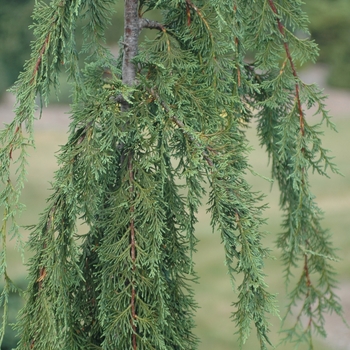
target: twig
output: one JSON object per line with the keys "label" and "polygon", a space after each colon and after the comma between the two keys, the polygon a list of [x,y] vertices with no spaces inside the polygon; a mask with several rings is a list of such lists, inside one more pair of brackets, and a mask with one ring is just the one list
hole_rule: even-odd
{"label": "twig", "polygon": [[[133,204],[130,208],[131,219],[130,220],[130,251],[132,263],[132,268],[133,274],[136,269],[136,264],[135,266],[136,258],[136,249],[135,228],[133,214],[135,209]],[[131,320],[131,324],[133,331],[132,339],[133,349],[135,350],[137,349],[136,336],[136,326],[134,320],[137,318],[136,313],[135,300],[136,298],[135,283],[133,279],[131,282],[131,312],[132,316]],[[130,200],[133,201],[134,189],[133,183],[134,179],[132,159],[132,152],[129,152],[128,159],[128,165],[130,185]]]}
{"label": "twig", "polygon": [[165,26],[158,22],[153,20],[151,20],[144,18],[140,18],[139,21],[139,26],[140,30],[144,28],[151,29],[158,29],[164,32],[165,30],[166,32]]}
{"label": "twig", "polygon": [[40,65],[42,61],[42,58],[45,52],[50,39],[51,33],[52,32],[49,32],[45,39],[44,43],[39,53],[39,56],[37,60],[33,71],[33,75],[31,80],[31,84],[33,82],[36,76]]}
{"label": "twig", "polygon": [[[292,69],[292,73],[296,81],[295,86],[295,93],[298,106],[299,115],[300,129],[302,136],[304,136],[305,135],[304,116],[302,109],[299,91],[299,86],[298,82],[297,82],[299,78],[290,52],[289,46],[286,40],[285,39],[284,41],[284,46],[287,57],[290,63],[291,69]],[[269,4],[273,12],[276,16],[276,19],[279,31],[283,37],[284,39],[286,38],[285,32],[285,28],[284,26],[278,17],[278,12],[273,0],[269,0]]]}
{"label": "twig", "polygon": [[198,15],[203,22],[207,29],[211,40],[213,43],[213,37],[211,32],[210,27],[207,21],[203,15],[200,9],[196,6],[189,0],[186,0],[187,7],[186,12],[187,10],[188,22],[188,26],[191,23],[190,14],[188,10],[189,7],[193,9]]}

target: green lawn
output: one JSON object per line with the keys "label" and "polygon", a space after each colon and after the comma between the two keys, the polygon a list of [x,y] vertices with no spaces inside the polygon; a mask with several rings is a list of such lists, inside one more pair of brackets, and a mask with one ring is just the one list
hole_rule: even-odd
{"label": "green lawn", "polygon": [[[218,234],[212,234],[205,208],[199,211],[199,222],[197,229],[199,239],[198,252],[195,256],[196,268],[200,277],[200,283],[194,287],[200,308],[197,314],[197,333],[201,339],[200,350],[233,350],[237,348],[235,344],[236,340],[235,329],[229,319],[232,310],[230,306],[235,297],[231,287],[224,263],[223,249]],[[347,153],[349,145],[350,125],[350,119],[340,119],[336,122],[340,133],[327,132],[325,136],[325,144],[331,148],[341,171],[344,177],[334,175],[331,179],[313,177],[313,188],[321,208],[325,210],[324,226],[329,228],[333,234],[335,244],[339,249],[340,262],[335,264],[341,281],[349,281],[350,247],[350,236],[347,229],[350,225],[350,164]],[[67,137],[64,132],[40,131],[36,133],[37,141],[37,148],[31,152],[28,181],[22,198],[27,205],[27,210],[22,216],[22,223],[28,225],[36,222],[38,213],[43,211],[50,186],[49,182],[56,167],[56,161],[53,154],[58,150],[58,145],[63,144]],[[285,304],[286,291],[283,283],[280,263],[278,260],[279,252],[274,249],[274,242],[279,229],[281,215],[278,209],[278,196],[277,185],[270,191],[270,183],[259,177],[247,173],[247,177],[256,190],[267,193],[266,201],[271,204],[265,215],[269,219],[265,229],[270,232],[264,242],[273,249],[273,255],[278,259],[266,261],[267,280],[271,291],[278,294],[282,315]],[[247,131],[255,149],[251,154],[250,158],[256,172],[269,177],[269,172],[266,155],[260,150],[254,129]],[[19,254],[15,253],[13,243],[9,252],[10,262],[9,266],[10,274],[18,281],[26,275],[25,269],[21,263]],[[279,321],[276,317],[271,319],[272,338],[276,345],[278,340]],[[246,349],[259,349],[253,333],[251,338],[248,342]],[[331,348],[318,343],[315,348],[320,350]],[[292,349],[292,346],[280,346],[279,349]]]}

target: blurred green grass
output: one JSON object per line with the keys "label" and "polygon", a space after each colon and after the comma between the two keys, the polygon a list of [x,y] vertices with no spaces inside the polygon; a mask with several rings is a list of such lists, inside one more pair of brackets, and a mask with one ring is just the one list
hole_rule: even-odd
{"label": "blurred green grass", "polygon": [[[201,340],[199,350],[217,349],[222,350],[232,350],[237,349],[234,324],[230,321],[230,315],[233,310],[230,305],[235,298],[224,264],[224,252],[218,233],[212,233],[210,226],[210,219],[204,206],[198,213],[197,235],[200,241],[197,247],[198,251],[194,257],[198,274],[200,278],[199,284],[194,286],[199,308],[196,319],[197,325],[196,332]],[[350,120],[344,118],[336,120],[339,134],[327,130],[324,139],[324,144],[333,151],[335,160],[344,176],[333,175],[330,179],[312,176],[313,189],[320,206],[325,212],[324,226],[330,229],[333,234],[335,246],[339,248],[340,262],[333,264],[339,275],[340,281],[344,282],[349,280],[349,271],[350,257],[348,253],[350,246],[350,236],[347,231],[350,224],[350,180],[350,165],[347,152],[349,144]],[[38,214],[45,209],[45,198],[49,195],[50,181],[57,166],[54,155],[58,150],[59,146],[65,143],[67,136],[63,131],[38,130],[36,134],[36,149],[30,152],[28,181],[23,193],[23,200],[27,207],[21,218],[21,224],[28,225],[36,223],[38,219]],[[278,260],[279,254],[274,245],[279,228],[281,217],[278,207],[278,190],[275,184],[270,192],[270,183],[262,178],[248,173],[247,178],[255,190],[263,192],[267,194],[265,202],[269,203],[269,207],[264,214],[268,220],[265,230],[270,232],[264,239],[264,244],[272,248],[272,254],[277,260],[267,260],[266,265],[267,280],[271,292],[278,293],[280,308],[282,316],[286,303],[286,291],[282,277],[282,267]],[[268,159],[264,151],[260,149],[255,130],[252,128],[246,131],[254,149],[250,155],[250,161],[257,173],[269,177]],[[13,241],[9,248],[9,273],[17,281],[23,280],[27,272],[21,262],[20,255],[15,250]],[[275,345],[278,343],[280,322],[277,317],[271,317],[271,337]],[[259,349],[253,329],[251,338],[247,342],[246,349]],[[315,348],[320,350],[329,349],[329,345],[317,340]],[[277,348],[288,350],[294,347],[287,345],[282,345]],[[27,239],[28,232],[23,232],[24,238]]]}

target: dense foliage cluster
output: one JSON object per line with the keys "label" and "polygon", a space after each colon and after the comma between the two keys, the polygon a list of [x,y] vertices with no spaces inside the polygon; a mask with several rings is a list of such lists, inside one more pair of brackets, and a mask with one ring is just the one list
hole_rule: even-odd
{"label": "dense foliage cluster", "polygon": [[[22,209],[19,198],[25,178],[27,148],[34,145],[33,121],[37,95],[46,104],[51,89],[58,89],[58,73],[65,68],[73,88],[70,134],[58,157],[60,168],[56,173],[51,196],[38,224],[32,228],[29,244],[32,253],[26,302],[16,326],[20,336],[17,350],[32,349],[197,349],[198,340],[193,332],[196,305],[191,285],[196,279],[192,258],[197,240],[195,233],[196,213],[209,186],[208,210],[214,230],[221,235],[226,263],[233,286],[237,275],[242,275],[232,317],[242,346],[255,326],[262,350],[269,344],[269,314],[276,314],[275,296],[266,289],[263,267],[270,250],[262,246],[263,205],[259,194],[253,192],[244,177],[250,167],[246,159],[249,147],[244,128],[256,120],[261,143],[271,158],[273,178],[279,183],[281,208],[285,211],[283,230],[278,239],[287,283],[294,267],[301,277],[290,295],[290,307],[298,301],[301,309],[294,326],[286,332],[286,341],[306,341],[312,346],[312,332],[324,333],[324,311],[334,311],[340,315],[341,308],[334,293],[334,273],[329,261],[335,258],[328,234],[320,225],[322,215],[310,190],[308,171],[314,171],[327,176],[326,169],[337,170],[321,144],[319,124],[311,125],[305,118],[305,110],[316,105],[324,123],[333,126],[324,107],[323,96],[316,86],[303,83],[297,74],[296,65],[315,59],[318,50],[312,41],[295,37],[295,30],[307,32],[307,18],[301,9],[301,1],[269,0],[206,1],[178,0],[126,0],[124,16],[124,36],[120,41],[120,55],[115,59],[103,44],[105,31],[114,1],[90,0],[54,0],[49,4],[37,1],[34,13],[34,40],[31,57],[13,89],[17,96],[16,118],[1,131],[0,176],[3,185],[0,200],[3,208],[1,271],[6,280],[1,301],[6,306],[8,293],[14,286],[6,271],[6,234],[18,236],[17,214]],[[81,71],[74,33],[79,18],[85,19],[83,52],[88,56]],[[157,31],[156,37],[139,43],[139,34],[146,28]],[[77,233],[78,218],[90,229],[83,236]],[[161,9],[161,21],[149,20],[148,13]],[[11,167],[16,167],[16,177],[12,176]],[[301,316],[309,320],[303,325]]]}

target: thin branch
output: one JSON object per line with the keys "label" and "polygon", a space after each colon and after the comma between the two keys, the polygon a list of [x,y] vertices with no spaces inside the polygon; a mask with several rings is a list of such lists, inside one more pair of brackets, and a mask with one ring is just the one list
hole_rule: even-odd
{"label": "thin branch", "polygon": [[[131,219],[130,220],[130,252],[132,263],[132,271],[134,275],[136,268],[136,249],[135,228],[133,214],[135,209],[133,204],[130,208]],[[132,317],[130,321],[133,331],[132,340],[133,350],[137,350],[136,333],[136,326],[134,322],[137,317],[136,312],[135,299],[136,301],[136,294],[134,277],[133,275],[131,282],[131,311]],[[130,201],[133,201],[134,192],[134,188],[133,184],[134,180],[133,168],[132,159],[132,154],[133,153],[129,152],[128,161],[128,166],[130,186]]]}
{"label": "thin branch", "polygon": [[[43,266],[39,268],[39,276],[37,280],[36,281],[38,284],[38,294],[39,296],[43,288],[43,282],[46,277],[47,273],[47,271],[46,266]],[[56,203],[51,209],[48,214],[48,216],[46,222],[46,233],[48,233],[53,228],[54,216],[56,209]],[[31,340],[30,349],[32,349],[35,347],[35,337]],[[46,242],[43,243],[42,251],[44,251],[45,250],[47,246]]]}
{"label": "thin branch", "polygon": [[[278,12],[273,0],[269,0],[269,4],[273,12],[276,16],[276,19],[279,31],[284,39],[284,46],[287,58],[290,64],[291,69],[293,75],[295,79],[295,96],[297,103],[299,115],[300,132],[303,137],[305,136],[305,119],[301,103],[299,91],[300,88],[298,82],[299,78],[291,55],[288,43],[286,39],[285,28],[278,16]],[[310,273],[310,268],[308,256],[306,252],[304,254],[304,264],[303,268],[304,272],[306,288],[307,290],[305,295],[305,299],[304,304],[310,295],[312,284]],[[311,332],[311,327],[314,320],[311,303],[310,303],[308,307],[309,318],[308,323],[303,333]],[[304,178],[305,168],[302,168],[302,186],[305,186]],[[298,321],[303,312],[303,307],[299,314],[297,319]],[[310,244],[307,238],[305,242],[306,247]],[[306,153],[303,147],[301,150],[302,154]]]}
{"label": "thin branch", "polygon": [[143,18],[140,18],[139,21],[139,28],[140,30],[144,28],[151,29],[158,29],[164,32],[165,30],[166,32],[165,26],[160,23],[156,21]]}
{"label": "thin branch", "polygon": [[195,11],[203,22],[206,27],[208,31],[209,37],[210,35],[211,42],[213,42],[213,38],[210,27],[207,21],[203,15],[200,9],[196,6],[189,0],[186,0],[187,8],[186,8],[188,19],[188,25],[190,25],[191,24],[190,13],[188,9],[191,8]]}
{"label": "thin branch", "polygon": [[[237,84],[239,88],[241,84],[241,73],[238,61],[238,59],[236,63],[237,75]],[[235,45],[237,53],[238,53],[239,47],[239,40],[236,36],[235,39]]]}
{"label": "thin branch", "polygon": [[31,84],[34,81],[36,76],[39,69],[39,67],[42,61],[42,58],[45,53],[47,47],[50,40],[51,32],[49,32],[45,39],[44,43],[39,53],[39,56],[37,60],[33,71],[33,75],[31,80]]}
{"label": "thin branch", "polygon": [[[14,133],[11,141],[10,142],[9,158],[12,162],[13,158],[12,157],[13,151],[13,143],[15,142],[15,138],[16,138],[18,132],[22,133],[22,128],[21,123],[19,126],[18,124]],[[9,179],[10,181],[10,178]]]}
{"label": "thin branch", "polygon": [[[299,115],[300,129],[302,136],[304,136],[305,135],[304,116],[301,103],[299,91],[300,89],[298,82],[299,78],[290,52],[289,46],[286,40],[284,40],[284,46],[287,57],[290,63],[291,69],[292,69],[292,73],[296,81],[295,84],[295,93],[298,106]],[[286,39],[285,30],[285,28],[278,16],[278,12],[273,0],[269,0],[269,4],[273,12],[276,16],[276,20],[278,25],[279,32],[280,32],[284,39]]]}
{"label": "thin branch", "polygon": [[[48,214],[47,220],[46,223],[46,233],[49,233],[52,229],[54,227],[53,223],[54,221],[54,217],[56,209],[56,203],[51,209]],[[39,269],[39,276],[37,280],[38,284],[39,292],[39,294],[42,289],[42,285],[43,281],[45,278],[47,273],[45,265]],[[45,241],[43,244],[43,252],[46,248],[47,246]]]}
{"label": "thin branch", "polygon": [[[306,281],[307,292],[305,296],[305,300],[307,300],[310,294],[310,291],[312,284],[310,276],[309,267],[308,256],[305,252],[304,257],[304,269]],[[313,321],[312,314],[311,303],[308,308],[309,310],[310,318],[309,316],[308,328],[311,327],[312,321]],[[309,242],[307,239],[306,242],[307,246],[309,243]]]}
{"label": "thin branch", "polygon": [[189,2],[186,1],[186,8],[187,22],[187,26],[190,26],[191,24],[191,14],[190,9]]}

